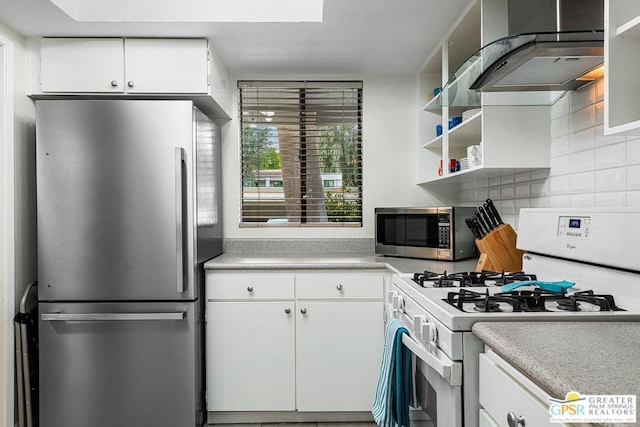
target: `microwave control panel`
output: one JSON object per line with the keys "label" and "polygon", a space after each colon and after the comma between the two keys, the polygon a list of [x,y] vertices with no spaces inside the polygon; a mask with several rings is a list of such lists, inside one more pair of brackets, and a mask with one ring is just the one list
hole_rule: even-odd
{"label": "microwave control panel", "polygon": [[450,230],[451,226],[450,219],[450,214],[438,214],[438,248],[450,248]]}
{"label": "microwave control panel", "polygon": [[587,239],[589,236],[591,221],[591,217],[574,217],[563,216],[559,217],[558,232],[558,237],[566,237],[580,239]]}

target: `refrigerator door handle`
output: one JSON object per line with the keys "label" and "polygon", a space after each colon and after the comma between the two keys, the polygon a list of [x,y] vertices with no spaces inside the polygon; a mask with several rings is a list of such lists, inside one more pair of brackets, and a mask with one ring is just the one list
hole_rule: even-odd
{"label": "refrigerator door handle", "polygon": [[41,320],[46,321],[151,321],[174,320],[184,320],[186,316],[186,312],[170,312],[166,313],[41,313]]}
{"label": "refrigerator door handle", "polygon": [[182,179],[183,163],[185,157],[185,153],[183,147],[175,147],[175,205],[176,227],[176,258],[177,276],[176,274],[177,293],[184,293],[184,274],[183,233],[183,209],[184,205],[183,196],[183,183]]}

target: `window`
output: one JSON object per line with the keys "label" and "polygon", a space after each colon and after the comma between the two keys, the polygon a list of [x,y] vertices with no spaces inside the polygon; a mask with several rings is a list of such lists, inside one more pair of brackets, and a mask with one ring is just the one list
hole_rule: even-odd
{"label": "window", "polygon": [[361,226],[362,216],[362,82],[312,81],[239,81],[240,134],[242,165],[241,225],[311,226]]}

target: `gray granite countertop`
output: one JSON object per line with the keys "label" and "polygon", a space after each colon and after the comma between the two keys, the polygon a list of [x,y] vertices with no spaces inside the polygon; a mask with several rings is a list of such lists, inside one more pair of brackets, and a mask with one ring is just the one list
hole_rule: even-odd
{"label": "gray granite countertop", "polygon": [[555,398],[564,399],[568,392],[576,391],[584,395],[640,395],[640,322],[480,322],[473,326],[473,333],[508,362],[518,369]]}
{"label": "gray granite countertop", "polygon": [[225,253],[205,263],[204,268],[208,270],[251,270],[274,269],[388,269],[394,273],[412,273],[426,270],[440,272],[445,270],[450,271],[462,271],[473,270],[477,262],[476,258],[454,262],[378,256],[368,253],[275,253],[271,254],[259,253]]}

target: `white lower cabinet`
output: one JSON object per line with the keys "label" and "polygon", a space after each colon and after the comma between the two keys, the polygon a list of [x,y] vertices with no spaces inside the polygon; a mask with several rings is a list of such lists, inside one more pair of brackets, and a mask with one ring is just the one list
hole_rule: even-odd
{"label": "white lower cabinet", "polygon": [[297,409],[301,411],[370,411],[373,402],[378,372],[380,368],[382,342],[383,302],[353,302],[349,301],[331,302],[297,301],[296,336],[296,375]]}
{"label": "white lower cabinet", "polygon": [[528,426],[543,427],[551,427],[568,426],[561,423],[552,423],[550,419],[548,398],[552,397],[544,391],[518,370],[489,349],[486,353],[479,355],[479,402],[482,408],[480,412],[480,427],[524,427]]}
{"label": "white lower cabinet", "polygon": [[383,310],[383,290],[387,272],[331,271],[317,272],[223,272],[211,271],[207,273],[207,324],[206,328],[207,394],[207,411],[231,412],[254,411],[353,412],[369,411],[374,397],[382,351],[384,327]]}
{"label": "white lower cabinet", "polygon": [[294,343],[295,331],[294,325],[293,302],[225,302],[207,302],[207,398],[209,411],[258,411],[279,410],[286,411],[295,409]]}

